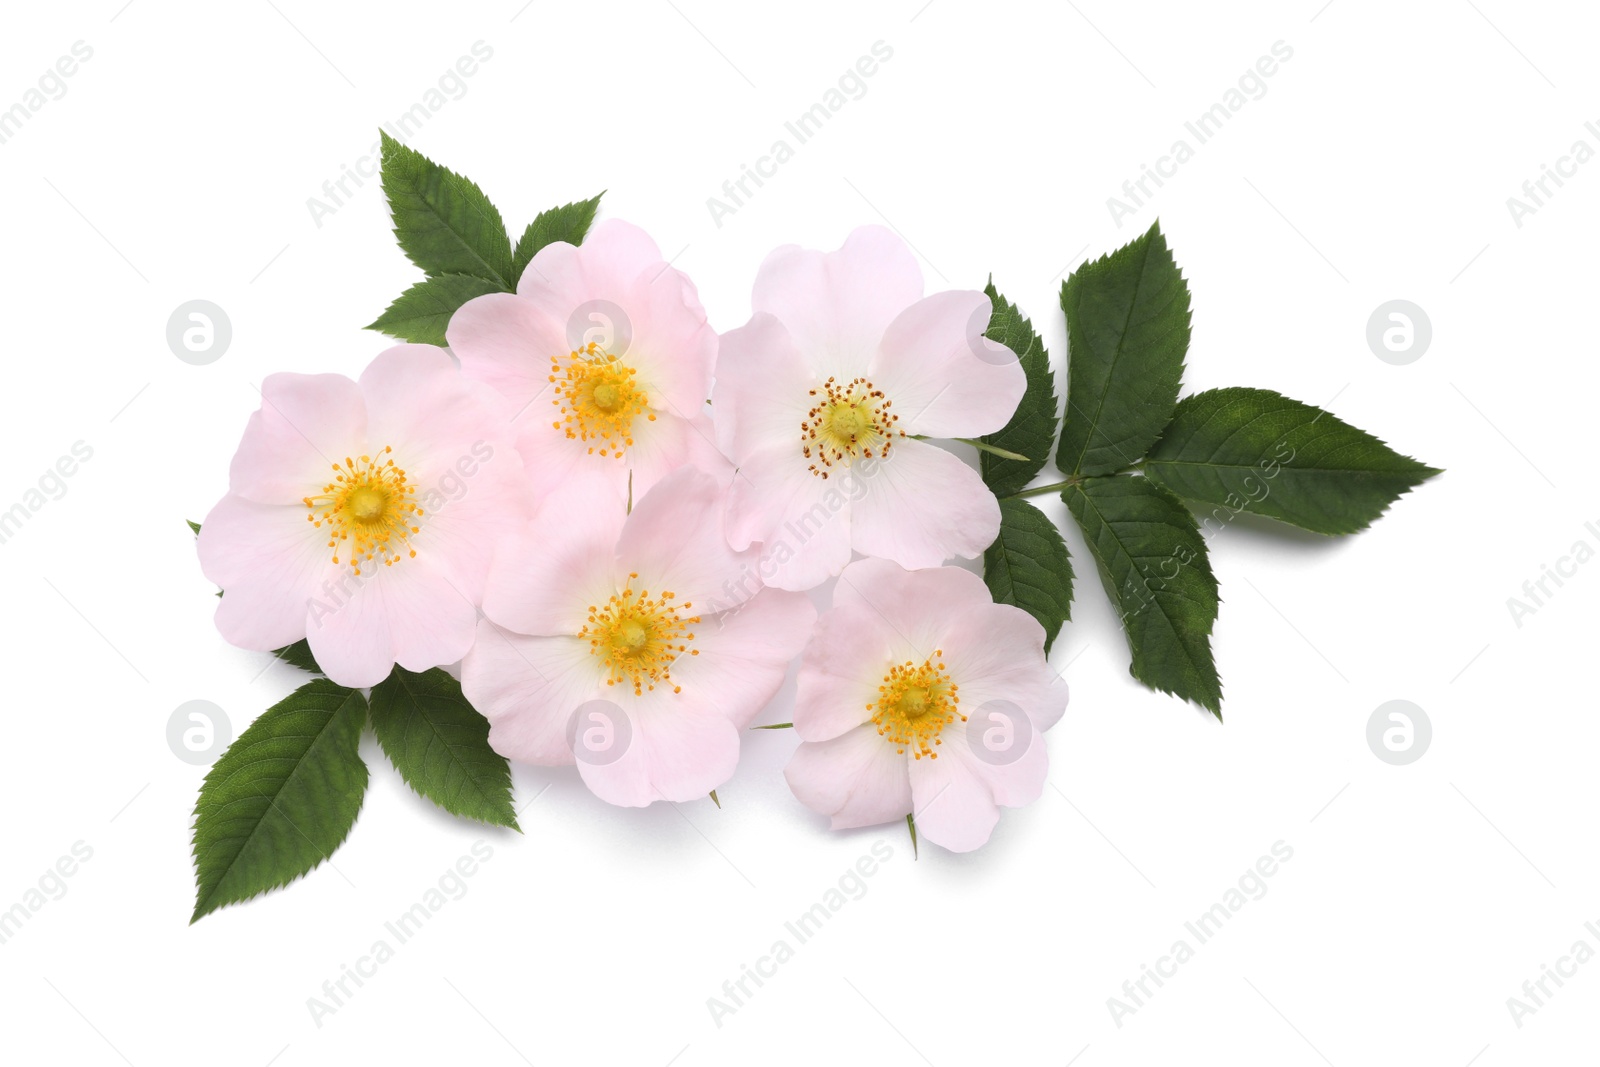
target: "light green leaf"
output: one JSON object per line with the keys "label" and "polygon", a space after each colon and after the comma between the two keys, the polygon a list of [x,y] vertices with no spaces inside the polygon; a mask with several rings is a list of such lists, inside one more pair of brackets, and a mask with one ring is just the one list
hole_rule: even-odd
{"label": "light green leaf", "polygon": [[405,341],[442,346],[447,344],[446,329],[452,315],[465,303],[479,296],[503,291],[500,285],[493,281],[464,274],[440,274],[413,285],[392,302],[383,314],[365,328],[379,331]]}
{"label": "light green leaf", "polygon": [[1062,495],[1097,561],[1105,587],[1121,617],[1132,655],[1130,674],[1150,688],[1174,694],[1212,711],[1220,720],[1221,686],[1209,641],[1219,604],[1217,583],[1193,515],[1177,498],[1148,478],[1121,476],[1088,479],[1064,490]]}
{"label": "light green leaf", "polygon": [[518,241],[513,256],[512,279],[516,283],[534,256],[547,245],[559,240],[576,246],[581,244],[593,223],[603,192],[590,199],[571,203],[542,212],[527,227]]}
{"label": "light green leaf", "polygon": [[984,481],[998,497],[1021,491],[1042,467],[1055,440],[1058,406],[1048,355],[1042,340],[1019,309],[998,293],[991,280],[984,290],[994,305],[986,337],[1004,345],[1017,355],[1027,381],[1026,390],[1015,413],[1004,428],[981,439],[984,443],[1029,458],[1024,461],[1008,459],[980,450],[980,470]]}
{"label": "light green leaf", "polygon": [[1188,288],[1157,225],[1132,243],[1075,271],[1063,285],[1061,304],[1067,319],[1069,346],[1067,405],[1057,457],[1058,468],[1068,474],[1100,475],[1118,472],[1143,456],[1169,421],[1177,400],[1190,334],[1190,301]]}
{"label": "light green leaf", "polygon": [[465,698],[457,681],[439,667],[417,674],[396,666],[390,676],[371,690],[371,718],[379,743],[407,783],[417,792],[453,814],[518,830],[512,800],[509,761],[488,746],[489,723]]}
{"label": "light green leaf", "polygon": [[315,868],[343,842],[359,813],[369,775],[356,749],[367,709],[361,693],[319,678],[306,684],[262,714],[234,742],[206,775],[195,810],[193,849],[196,866],[197,896],[192,922],[218,908],[282,886]]}
{"label": "light green leaf", "polygon": [[1207,391],[1185,398],[1146,462],[1145,473],[1181,497],[1222,506],[1212,511],[1224,521],[1240,510],[1257,513],[1323,534],[1347,534],[1366,528],[1397,498],[1441,471],[1393,451],[1384,442],[1318,408],[1264,389],[1226,388]]}
{"label": "light green leaf", "polygon": [[514,289],[511,243],[499,212],[475,183],[437,164],[381,132],[381,184],[389,202],[396,236],[407,257],[429,275],[466,274],[494,282],[501,291]]}
{"label": "light green leaf", "polygon": [[1001,525],[998,537],[984,553],[984,578],[995,602],[1020,607],[1034,617],[1045,630],[1045,649],[1047,653],[1065,621],[1069,619],[1073,590],[1073,570],[1066,545],[1057,527],[1034,506],[1022,499],[1000,499]]}

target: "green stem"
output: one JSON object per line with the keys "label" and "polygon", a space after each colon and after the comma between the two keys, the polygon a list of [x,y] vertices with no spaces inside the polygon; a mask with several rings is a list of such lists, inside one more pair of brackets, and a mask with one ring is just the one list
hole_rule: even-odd
{"label": "green stem", "polygon": [[1053,483],[1024,489],[1005,498],[1010,499],[1024,498],[1028,497],[1046,495],[1072,487],[1081,483],[1081,478],[1073,477],[1061,482]]}
{"label": "green stem", "polygon": [[790,728],[794,727],[792,722],[753,726],[752,729],[765,730],[772,730]]}
{"label": "green stem", "polygon": [[972,446],[980,451],[989,453],[1008,460],[1024,462],[1030,462],[1030,458],[1015,452],[994,446],[976,439],[962,438],[953,438],[959,442]]}

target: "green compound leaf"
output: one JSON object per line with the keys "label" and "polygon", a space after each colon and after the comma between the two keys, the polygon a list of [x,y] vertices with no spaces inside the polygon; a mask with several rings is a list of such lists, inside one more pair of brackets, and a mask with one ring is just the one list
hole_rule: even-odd
{"label": "green compound leaf", "polygon": [[984,552],[984,579],[995,602],[1019,607],[1034,617],[1046,631],[1045,650],[1047,654],[1064,622],[1069,619],[1073,590],[1073,572],[1069,554],[1059,529],[1041,512],[1023,499],[1000,499],[1001,524],[998,539]]}
{"label": "green compound leaf", "polygon": [[1045,346],[1029,320],[997,291],[991,280],[985,289],[993,308],[986,336],[1015,352],[1026,375],[1026,390],[1010,422],[1002,429],[980,439],[985,443],[1029,458],[1025,461],[1013,460],[979,450],[980,469],[984,482],[998,497],[1020,492],[1042,467],[1054,442],[1057,428],[1058,400]]}
{"label": "green compound leaf", "polygon": [[516,283],[534,256],[547,245],[559,241],[575,245],[581,244],[593,223],[603,192],[590,199],[571,203],[542,212],[527,227],[518,241],[513,255],[512,280]]}
{"label": "green compound leaf", "polygon": [[1121,617],[1132,655],[1130,674],[1148,687],[1190,700],[1221,718],[1221,686],[1209,641],[1219,604],[1218,588],[1195,519],[1179,499],[1148,478],[1121,476],[1089,479],[1065,489],[1062,495],[1097,561],[1104,584]]}
{"label": "green compound leaf", "polygon": [[440,274],[413,285],[392,302],[382,315],[366,327],[409,342],[442,346],[447,344],[445,332],[451,317],[463,304],[479,296],[503,291],[497,282],[464,274]]}
{"label": "green compound leaf", "polygon": [[1441,471],[1394,451],[1377,438],[1315,407],[1264,389],[1224,387],[1186,397],[1146,461],[1145,473],[1183,498],[1223,506],[1225,519],[1240,511],[1256,513],[1323,534],[1348,534],[1366,528],[1398,498]]}
{"label": "green compound leaf", "polygon": [[417,675],[396,666],[390,676],[371,690],[371,719],[380,745],[406,781],[415,791],[453,814],[518,830],[512,798],[509,762],[488,745],[489,722],[467,702],[456,679],[437,667]]}
{"label": "green compound leaf", "polygon": [[381,132],[381,185],[389,201],[396,237],[407,257],[429,275],[466,274],[495,283],[497,291],[513,290],[512,249],[501,215],[475,183],[437,164]]}
{"label": "green compound leaf", "polygon": [[1188,288],[1157,225],[1130,244],[1074,272],[1064,284],[1060,302],[1067,319],[1069,346],[1067,406],[1056,463],[1067,474],[1100,475],[1118,472],[1143,456],[1170,420],[1177,398],[1190,336],[1190,298]]}
{"label": "green compound leaf", "polygon": [[361,693],[319,678],[308,683],[262,714],[234,742],[206,775],[195,810],[193,852],[196,864],[197,899],[191,922],[221,907],[282,886],[314,869],[344,842],[360,810],[369,776],[356,748],[366,716],[366,702]]}

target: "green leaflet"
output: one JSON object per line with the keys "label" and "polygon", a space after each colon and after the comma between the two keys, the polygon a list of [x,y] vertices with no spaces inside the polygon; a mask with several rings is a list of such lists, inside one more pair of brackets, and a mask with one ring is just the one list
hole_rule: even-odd
{"label": "green leaflet", "polygon": [[590,199],[575,202],[541,212],[527,227],[518,241],[513,256],[513,288],[531,260],[544,246],[560,240],[576,246],[581,244],[593,223],[603,192]]}
{"label": "green leaflet", "polygon": [[1143,456],[1169,421],[1177,398],[1190,336],[1190,301],[1188,288],[1157,225],[1132,243],[1075,271],[1062,286],[1061,305],[1067,319],[1069,346],[1067,405],[1057,457],[1058,469],[1067,474],[1100,475],[1120,471]]}
{"label": "green leaflet", "polygon": [[1091,478],[1065,489],[1062,495],[1096,559],[1106,589],[1121,617],[1132,655],[1130,673],[1145,685],[1187,699],[1213,712],[1220,720],[1221,688],[1209,641],[1219,604],[1218,587],[1193,515],[1176,497],[1150,479],[1131,476]]}
{"label": "green leaflet", "polygon": [[498,290],[512,291],[515,279],[511,243],[499,212],[475,183],[437,164],[381,132],[381,184],[389,202],[396,238],[407,257],[428,275],[465,274],[495,283]]}
{"label": "green leaflet", "polygon": [[519,830],[512,801],[509,761],[488,746],[489,723],[466,700],[457,681],[439,667],[417,674],[396,666],[390,676],[371,690],[371,720],[380,745],[406,781],[417,792],[453,814]]}
{"label": "green leaflet", "polygon": [[1056,437],[1058,404],[1048,354],[1041,339],[1025,316],[996,291],[991,279],[984,290],[994,305],[986,337],[1004,345],[1016,353],[1027,380],[1026,390],[1012,418],[1004,428],[981,438],[982,442],[1030,458],[1026,461],[1012,460],[984,451],[979,452],[980,469],[984,482],[999,497],[1020,491],[1041,469]]}
{"label": "green leaflet", "polygon": [[198,896],[191,922],[223,906],[284,885],[315,868],[343,842],[359,813],[369,776],[356,748],[366,715],[366,702],[360,693],[321,679],[310,681],[262,714],[235,740],[206,776],[196,805],[193,841]]}
{"label": "green leaflet", "polygon": [[1051,520],[1025,500],[1012,498],[1000,500],[1001,522],[999,536],[984,553],[984,579],[996,603],[1012,605],[1027,611],[1043,626],[1046,636],[1044,648],[1047,654],[1065,621],[1069,620],[1073,589],[1073,571],[1067,548],[1060,532]]}
{"label": "green leaflet", "polygon": [[304,638],[287,646],[274,650],[273,655],[292,666],[314,674],[323,674],[322,670],[316,662],[309,646],[308,640]]}
{"label": "green leaflet", "polygon": [[463,274],[440,274],[413,285],[393,301],[386,311],[366,327],[408,342],[445,346],[447,342],[445,331],[451,317],[463,304],[479,296],[502,291],[497,282]]}
{"label": "green leaflet", "polygon": [[1265,389],[1229,388],[1205,391],[1185,398],[1146,462],[1145,473],[1183,498],[1224,506],[1223,521],[1242,509],[1325,534],[1348,534],[1366,528],[1400,496],[1441,471],[1391,450],[1384,442],[1322,410]]}

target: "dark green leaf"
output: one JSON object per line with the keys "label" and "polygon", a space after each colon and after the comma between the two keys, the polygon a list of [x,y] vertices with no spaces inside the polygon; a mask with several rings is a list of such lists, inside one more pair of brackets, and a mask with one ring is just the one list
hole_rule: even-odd
{"label": "dark green leaf", "polygon": [[984,481],[998,497],[1019,492],[1042,469],[1056,435],[1058,403],[1047,350],[1028,319],[1017,308],[998,293],[991,280],[985,290],[993,306],[987,337],[1016,352],[1027,379],[1026,390],[1013,417],[1003,429],[982,438],[985,443],[1028,457],[1027,461],[1012,460],[983,451],[979,452],[980,468]]}
{"label": "dark green leaf", "polygon": [[464,274],[441,274],[415,284],[394,300],[383,314],[366,328],[376,330],[405,341],[442,346],[447,344],[445,331],[452,315],[464,304],[475,297],[503,291],[497,282]]}
{"label": "dark green leaf", "polygon": [[510,769],[507,760],[488,746],[489,723],[466,700],[457,681],[442,669],[434,668],[418,675],[396,666],[390,676],[371,690],[371,718],[379,743],[411,788],[451,813],[495,825],[518,829],[512,802]]}
{"label": "dark green leaf", "polygon": [[360,693],[321,679],[309,682],[262,714],[225,752],[205,778],[195,810],[193,851],[196,863],[197,899],[191,922],[218,908],[282,886],[315,868],[343,842],[359,813],[369,776],[356,748],[366,715],[366,702]]}
{"label": "dark green leaf", "polygon": [[1069,619],[1073,588],[1073,572],[1067,548],[1057,527],[1034,506],[1022,499],[1001,499],[1001,524],[998,538],[984,553],[984,577],[995,602],[1020,607],[1034,617],[1045,630],[1045,652],[1049,650],[1063,623]]}
{"label": "dark green leaf", "polygon": [[1165,433],[1147,458],[1145,473],[1185,499],[1220,505],[1206,521],[1226,521],[1241,510],[1260,514],[1324,534],[1348,534],[1365,528],[1399,497],[1440,471],[1389,449],[1384,442],[1322,410],[1265,389],[1229,388],[1205,391],[1183,399]]}
{"label": "dark green leaf", "polygon": [[323,673],[320,667],[316,662],[306,639],[302,639],[276,650],[272,653],[281,660],[302,670],[317,674]]}
{"label": "dark green leaf", "polygon": [[1221,686],[1209,642],[1219,603],[1217,584],[1193,515],[1175,496],[1147,478],[1122,476],[1090,479],[1063,490],[1063,496],[1098,563],[1103,582],[1122,619],[1132,654],[1130,673],[1147,686],[1185,698],[1213,712],[1220,720]]}
{"label": "dark green leaf", "polygon": [[381,183],[389,202],[396,236],[407,257],[429,275],[467,274],[494,282],[501,291],[514,289],[511,243],[499,212],[475,183],[431,161],[382,132]]}
{"label": "dark green leaf", "polygon": [[561,241],[574,245],[581,244],[595,218],[602,193],[590,199],[571,203],[542,212],[528,226],[517,243],[513,256],[512,279],[515,284],[536,253],[550,243]]}
{"label": "dark green leaf", "polygon": [[1069,346],[1067,406],[1057,458],[1058,468],[1069,474],[1101,475],[1120,471],[1143,456],[1167,424],[1177,400],[1190,334],[1190,301],[1188,289],[1157,224],[1144,235],[1120,249],[1075,271],[1063,285],[1061,303],[1067,319]]}
{"label": "dark green leaf", "polygon": [[198,536],[201,529],[201,525],[191,520],[186,520],[187,523],[194,535]]}

